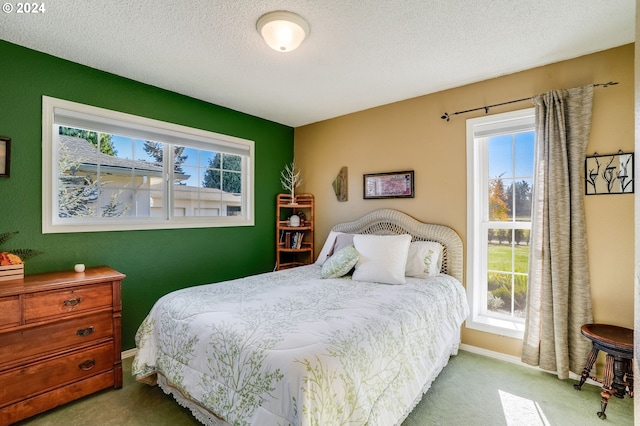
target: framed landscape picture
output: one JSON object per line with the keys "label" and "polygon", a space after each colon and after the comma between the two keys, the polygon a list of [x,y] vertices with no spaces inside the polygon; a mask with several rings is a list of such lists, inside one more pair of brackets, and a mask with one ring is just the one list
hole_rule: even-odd
{"label": "framed landscape picture", "polygon": [[10,167],[10,149],[11,139],[6,137],[0,137],[0,177],[9,177]]}
{"label": "framed landscape picture", "polygon": [[402,171],[398,172],[392,172],[369,174],[364,174],[364,190],[363,199],[393,198],[414,198],[414,171]]}

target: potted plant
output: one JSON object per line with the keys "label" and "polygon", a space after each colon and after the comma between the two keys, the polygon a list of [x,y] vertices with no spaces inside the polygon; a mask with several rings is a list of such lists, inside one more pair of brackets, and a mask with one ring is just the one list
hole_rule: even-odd
{"label": "potted plant", "polygon": [[[24,276],[24,261],[43,252],[31,249],[14,249],[4,250],[0,249],[0,281],[21,278]],[[0,233],[0,246],[18,234],[19,231]]]}

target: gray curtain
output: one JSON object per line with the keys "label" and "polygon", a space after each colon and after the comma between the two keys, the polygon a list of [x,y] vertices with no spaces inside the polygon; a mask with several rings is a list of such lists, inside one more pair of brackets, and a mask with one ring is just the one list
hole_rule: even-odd
{"label": "gray curtain", "polygon": [[549,371],[555,371],[560,379],[569,378],[569,371],[580,374],[591,347],[590,341],[581,335],[580,329],[583,324],[592,322],[592,313],[584,207],[584,163],[589,136],[592,110],[593,85],[566,90],[556,90],[534,97],[536,116],[536,158],[529,267],[529,278],[527,292],[526,325],[523,343],[522,361]]}

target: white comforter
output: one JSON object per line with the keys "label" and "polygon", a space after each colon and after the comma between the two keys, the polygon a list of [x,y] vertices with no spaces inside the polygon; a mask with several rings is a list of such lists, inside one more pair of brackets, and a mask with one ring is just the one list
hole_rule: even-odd
{"label": "white comforter", "polygon": [[[406,285],[389,285],[354,281],[347,277],[335,279],[320,279],[320,266],[308,266],[253,276],[242,279],[188,288],[168,294],[158,301],[138,330],[136,341],[139,350],[133,364],[133,373],[140,381],[159,372],[169,384],[189,399],[205,407],[233,425],[392,425],[400,423],[420,399],[457,347],[459,340],[459,326],[469,313],[464,290],[458,280],[446,275],[425,279],[407,278]],[[194,411],[201,422],[208,420]]]}

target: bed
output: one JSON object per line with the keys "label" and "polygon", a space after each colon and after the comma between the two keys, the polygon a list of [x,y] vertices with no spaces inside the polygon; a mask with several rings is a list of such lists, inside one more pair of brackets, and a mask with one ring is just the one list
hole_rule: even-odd
{"label": "bed", "polygon": [[[156,302],[136,334],[137,352],[131,369],[136,380],[159,386],[205,425],[399,425],[419,402],[435,378],[457,351],[460,341],[460,328],[469,311],[462,283],[462,244],[458,235],[448,227],[420,222],[397,210],[383,209],[372,212],[353,222],[338,224],[332,229],[315,264],[218,283],[187,288],[165,295]],[[402,281],[393,283],[382,277],[403,261],[402,274],[408,273],[415,246],[423,254],[426,246],[440,248],[435,263],[431,248],[419,274],[391,278]],[[351,245],[338,249],[338,241],[352,238]],[[343,261],[355,251],[356,260]]]}

